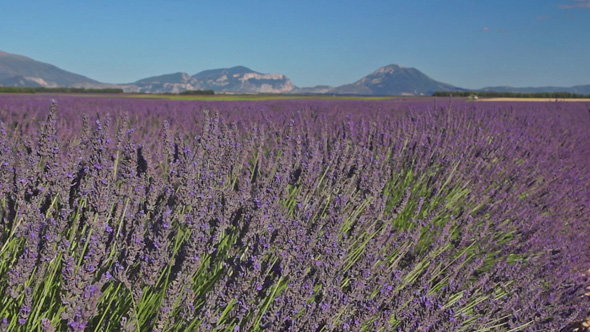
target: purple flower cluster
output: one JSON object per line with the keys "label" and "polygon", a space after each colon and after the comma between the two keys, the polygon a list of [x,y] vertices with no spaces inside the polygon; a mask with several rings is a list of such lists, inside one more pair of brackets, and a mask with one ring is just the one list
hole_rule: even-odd
{"label": "purple flower cluster", "polygon": [[590,216],[590,116],[584,103],[476,103],[444,99],[367,101],[309,100],[249,102],[206,102],[120,98],[60,97],[59,106],[43,98],[2,95],[0,101],[0,287],[5,295],[0,302],[1,329],[8,331],[261,331],[358,331],[559,330],[590,315],[590,306],[584,288],[590,285]]}

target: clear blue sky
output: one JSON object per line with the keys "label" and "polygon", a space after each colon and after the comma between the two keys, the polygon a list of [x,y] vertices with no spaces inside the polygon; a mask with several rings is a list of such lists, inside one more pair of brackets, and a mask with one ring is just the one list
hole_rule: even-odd
{"label": "clear blue sky", "polygon": [[395,64],[417,68],[434,79],[470,89],[496,85],[529,86],[590,84],[590,0],[455,0],[437,1],[309,0],[289,1],[274,0],[214,1],[148,0],[54,1],[0,0],[0,50],[27,56],[103,82],[127,83],[151,76],[182,71],[192,75],[202,70],[243,65],[261,73],[283,73],[297,86],[336,85],[351,83],[384,65]]}

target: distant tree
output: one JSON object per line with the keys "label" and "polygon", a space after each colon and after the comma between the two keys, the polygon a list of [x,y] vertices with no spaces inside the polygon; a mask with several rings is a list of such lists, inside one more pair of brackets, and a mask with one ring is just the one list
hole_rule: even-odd
{"label": "distant tree", "polygon": [[213,95],[215,94],[213,90],[187,90],[182,92],[178,93],[181,95]]}
{"label": "distant tree", "polygon": [[0,86],[0,93],[35,93],[35,92],[34,88],[18,87],[6,87]]}
{"label": "distant tree", "polygon": [[562,91],[564,92],[506,92],[484,91],[437,91],[432,94],[432,96],[439,97],[448,97],[452,96],[459,97],[470,97],[476,95],[480,97],[489,98],[507,97],[512,98],[553,98],[557,99],[580,98],[590,98],[590,95],[578,94]]}

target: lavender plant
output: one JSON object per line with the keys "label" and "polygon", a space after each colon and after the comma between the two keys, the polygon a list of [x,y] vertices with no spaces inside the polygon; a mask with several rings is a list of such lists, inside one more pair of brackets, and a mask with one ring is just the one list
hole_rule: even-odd
{"label": "lavender plant", "polygon": [[201,102],[60,96],[59,103],[42,98],[1,95],[0,100],[0,263],[0,330],[9,331],[531,331],[564,329],[590,315],[585,289],[590,283],[588,274],[590,186],[590,119],[583,103],[471,103],[458,100],[327,101]]}

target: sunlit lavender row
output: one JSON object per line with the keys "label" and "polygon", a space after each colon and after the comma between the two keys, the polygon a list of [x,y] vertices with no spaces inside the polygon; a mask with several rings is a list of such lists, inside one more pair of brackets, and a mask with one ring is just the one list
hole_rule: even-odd
{"label": "sunlit lavender row", "polygon": [[590,129],[590,104],[579,103],[506,103],[467,102],[448,98],[380,101],[306,100],[242,102],[215,102],[96,97],[60,97],[0,95],[0,331],[558,331],[590,315],[590,297],[583,295],[590,284]]}

